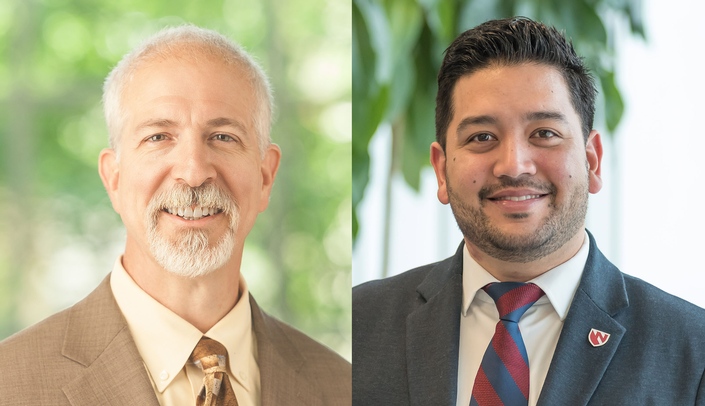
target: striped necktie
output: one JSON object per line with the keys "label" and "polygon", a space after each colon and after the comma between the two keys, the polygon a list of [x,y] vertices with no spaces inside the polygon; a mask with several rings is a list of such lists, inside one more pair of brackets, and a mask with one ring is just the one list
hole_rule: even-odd
{"label": "striped necktie", "polygon": [[521,317],[544,293],[538,286],[531,284],[511,282],[488,284],[483,288],[494,300],[498,310],[500,319],[496,326],[494,335],[484,355],[474,383],[470,406],[504,405],[505,406],[527,406],[529,393],[529,366],[528,357],[518,324]]}
{"label": "striped necktie", "polygon": [[239,406],[227,374],[227,351],[223,345],[217,341],[204,336],[198,343],[191,355],[190,360],[203,370],[204,374],[204,384],[197,398],[196,406]]}

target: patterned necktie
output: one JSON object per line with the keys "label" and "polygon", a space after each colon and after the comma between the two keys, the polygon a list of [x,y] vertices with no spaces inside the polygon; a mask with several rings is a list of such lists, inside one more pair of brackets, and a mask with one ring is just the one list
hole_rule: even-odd
{"label": "patterned necktie", "polygon": [[537,285],[513,282],[487,284],[483,289],[494,299],[499,313],[500,319],[496,326],[494,335],[484,355],[474,383],[470,406],[501,405],[510,406],[527,405],[529,392],[529,369],[528,356],[519,329],[518,322],[523,315],[544,293]]}
{"label": "patterned necktie", "polygon": [[227,351],[223,345],[216,341],[204,336],[200,340],[190,356],[189,360],[198,366],[204,372],[203,387],[198,395],[196,405],[199,406],[239,406],[227,374]]}

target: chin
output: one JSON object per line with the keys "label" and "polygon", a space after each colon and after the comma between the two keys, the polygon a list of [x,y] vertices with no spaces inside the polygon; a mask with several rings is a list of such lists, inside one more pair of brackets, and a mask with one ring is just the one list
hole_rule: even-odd
{"label": "chin", "polygon": [[225,266],[231,258],[235,245],[235,232],[231,229],[215,243],[211,243],[207,233],[196,230],[190,230],[181,238],[174,240],[168,240],[159,235],[151,235],[149,239],[151,253],[158,264],[168,272],[181,277],[194,278],[208,275]]}

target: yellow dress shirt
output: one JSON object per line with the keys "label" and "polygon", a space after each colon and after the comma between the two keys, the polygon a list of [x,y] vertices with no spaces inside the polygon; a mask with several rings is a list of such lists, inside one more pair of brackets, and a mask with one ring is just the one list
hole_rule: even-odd
{"label": "yellow dress shirt", "polygon": [[165,406],[195,405],[195,400],[202,387],[204,375],[198,367],[188,362],[189,356],[202,336],[205,335],[223,344],[227,349],[229,358],[228,375],[240,406],[261,406],[260,375],[256,356],[257,352],[256,341],[251,323],[251,311],[247,286],[244,277],[240,277],[240,297],[234,308],[205,334],[154,299],[141,289],[123,268],[120,256],[115,263],[110,281],[112,291],[119,307],[127,322],[131,335],[142,358],[160,405]]}

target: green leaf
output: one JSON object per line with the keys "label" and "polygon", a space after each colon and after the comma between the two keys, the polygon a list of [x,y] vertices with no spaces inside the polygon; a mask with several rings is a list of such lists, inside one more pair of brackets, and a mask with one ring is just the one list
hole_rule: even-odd
{"label": "green leaf", "polygon": [[375,75],[376,67],[376,56],[372,47],[370,35],[366,22],[361,13],[356,0],[352,5],[353,18],[352,31],[352,66],[353,82],[357,85],[353,87],[353,92],[367,93],[368,89],[374,86],[376,79]]}
{"label": "green leaf", "polygon": [[372,51],[374,55],[374,60],[375,74],[373,79],[378,82],[388,82],[392,69],[392,64],[393,58],[391,54],[392,50],[392,34],[390,24],[387,18],[386,12],[379,0],[354,0],[355,9],[353,11],[357,18],[353,17],[353,30],[364,27],[365,35],[359,33],[360,47],[369,47]]}
{"label": "green leaf", "polygon": [[616,85],[615,80],[614,73],[609,71],[604,71],[600,76],[600,81],[602,89],[602,93],[605,101],[605,113],[607,126],[610,132],[614,132],[622,118],[624,110],[624,103],[621,95]]}
{"label": "green leaf", "polygon": [[420,187],[420,173],[429,163],[429,151],[430,145],[435,139],[435,103],[437,88],[435,81],[438,67],[430,55],[433,45],[430,29],[425,31],[416,50],[414,62],[418,69],[420,79],[417,83],[404,123],[405,137],[403,145],[402,162],[401,168],[405,180],[412,188],[418,191]]}
{"label": "green leaf", "polygon": [[363,102],[357,100],[353,96],[353,123],[352,127],[353,141],[352,149],[353,159],[353,191],[352,195],[354,208],[361,201],[369,178],[369,157],[368,150],[370,141],[383,117],[385,106],[388,102],[389,88],[385,85],[375,94],[368,98]]}
{"label": "green leaf", "polygon": [[643,39],[646,39],[646,35],[644,25],[643,9],[641,0],[627,0],[627,5],[624,10],[629,20],[631,32],[638,35]]}
{"label": "green leaf", "polygon": [[457,33],[460,11],[464,2],[456,0],[437,0],[433,1],[421,2],[427,14],[427,23],[437,38],[447,46],[451,43]]}
{"label": "green leaf", "polygon": [[[607,47],[607,32],[603,22],[598,14],[596,9],[588,4],[585,0],[577,0],[575,9],[573,13],[570,17],[572,24],[576,29],[576,40],[581,41],[597,42]],[[562,5],[567,2],[561,2]],[[567,20],[569,16],[565,16]],[[561,10],[564,9],[559,6]]]}
{"label": "green leaf", "polygon": [[415,67],[410,61],[412,57],[412,52],[419,38],[423,25],[423,19],[422,10],[414,0],[384,0],[383,3],[388,22],[391,35],[389,45],[385,54],[385,58],[389,58],[387,65],[391,69],[383,74],[382,81],[390,84],[390,99],[386,119],[393,122],[396,117],[407,109],[416,78]]}

